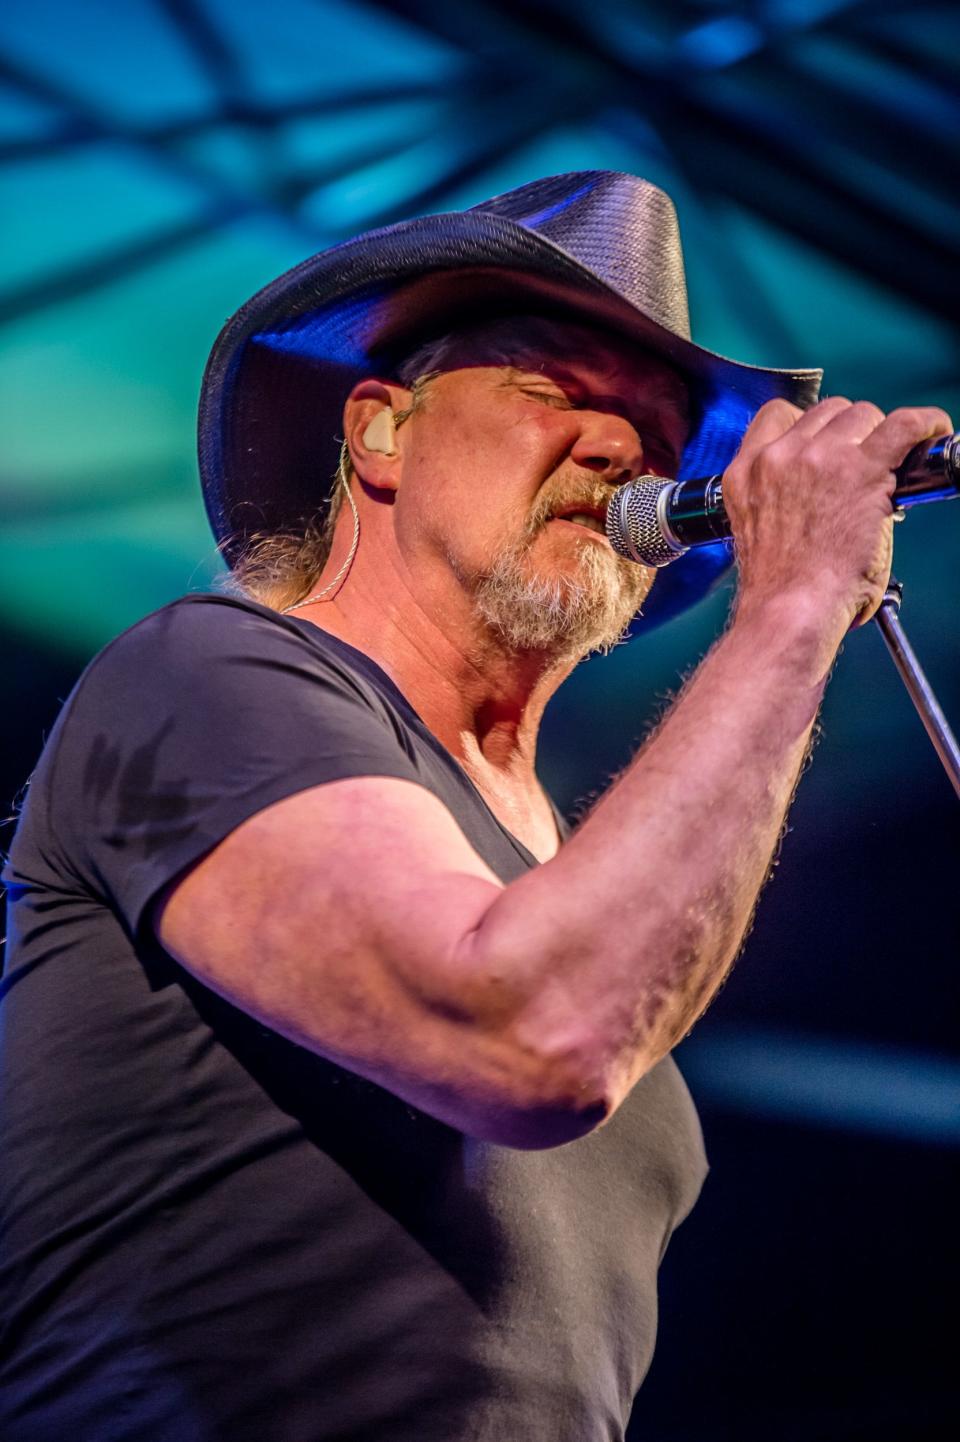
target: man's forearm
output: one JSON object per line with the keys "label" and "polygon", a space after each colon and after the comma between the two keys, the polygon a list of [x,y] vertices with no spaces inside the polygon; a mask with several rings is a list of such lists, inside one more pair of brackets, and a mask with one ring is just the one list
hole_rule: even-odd
{"label": "man's forearm", "polygon": [[472,939],[474,962],[486,952],[493,973],[509,975],[519,994],[529,998],[516,1023],[518,1040],[537,1049],[616,1105],[635,1080],[682,1037],[712,997],[734,959],[774,852],[816,717],[833,648],[818,622],[776,602],[738,619],[709,655],[652,739],[555,859],[507,888],[489,909]]}

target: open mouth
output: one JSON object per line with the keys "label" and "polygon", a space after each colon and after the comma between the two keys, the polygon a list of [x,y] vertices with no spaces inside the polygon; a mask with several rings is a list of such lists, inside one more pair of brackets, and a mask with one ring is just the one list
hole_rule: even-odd
{"label": "open mouth", "polygon": [[605,513],[601,507],[579,507],[573,506],[556,512],[551,519],[564,521],[584,527],[602,536],[606,537]]}

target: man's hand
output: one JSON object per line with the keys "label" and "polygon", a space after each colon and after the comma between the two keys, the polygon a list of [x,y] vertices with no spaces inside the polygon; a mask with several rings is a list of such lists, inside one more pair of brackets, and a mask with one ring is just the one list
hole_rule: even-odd
{"label": "man's hand", "polygon": [[740,614],[775,601],[815,615],[823,625],[825,647],[835,648],[847,629],[870,618],[880,606],[889,575],[892,553],[892,495],[896,470],[911,448],[923,440],[953,430],[949,415],[937,408],[903,408],[886,415],[873,404],[830,397],[804,413],[784,400],[769,401],[756,415],[724,480],[724,500],[735,538],[740,574]]}

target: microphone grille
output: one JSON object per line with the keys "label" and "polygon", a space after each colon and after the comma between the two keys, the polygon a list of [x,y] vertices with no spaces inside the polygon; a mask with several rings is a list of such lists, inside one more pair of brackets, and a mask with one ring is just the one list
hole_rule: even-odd
{"label": "microphone grille", "polygon": [[683,552],[666,540],[660,516],[660,497],[676,485],[673,480],[655,476],[644,476],[617,489],[608,504],[606,518],[606,532],[612,548],[623,557],[648,566],[665,567]]}

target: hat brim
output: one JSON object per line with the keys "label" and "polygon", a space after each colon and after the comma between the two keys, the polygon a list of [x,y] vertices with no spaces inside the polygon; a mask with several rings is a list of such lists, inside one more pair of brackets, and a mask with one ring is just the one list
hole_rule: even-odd
{"label": "hat brim", "polygon": [[[495,314],[525,311],[566,316],[612,332],[664,358],[683,376],[691,395],[693,422],[679,476],[717,474],[729,463],[752,416],[764,402],[778,395],[803,408],[817,400],[819,370],[778,370],[742,365],[707,350],[662,326],[553,242],[509,219],[475,210],[422,218],[372,232],[306,260],[257,293],[224,327],[210,355],[200,395],[199,462],[209,522],[227,563],[233,565],[254,535],[300,529],[322,511],[338,461],[343,404],[354,383],[368,375],[390,376],[396,364],[426,339]],[[695,603],[731,564],[728,545],[698,548],[659,574],[638,625],[645,630]]]}

